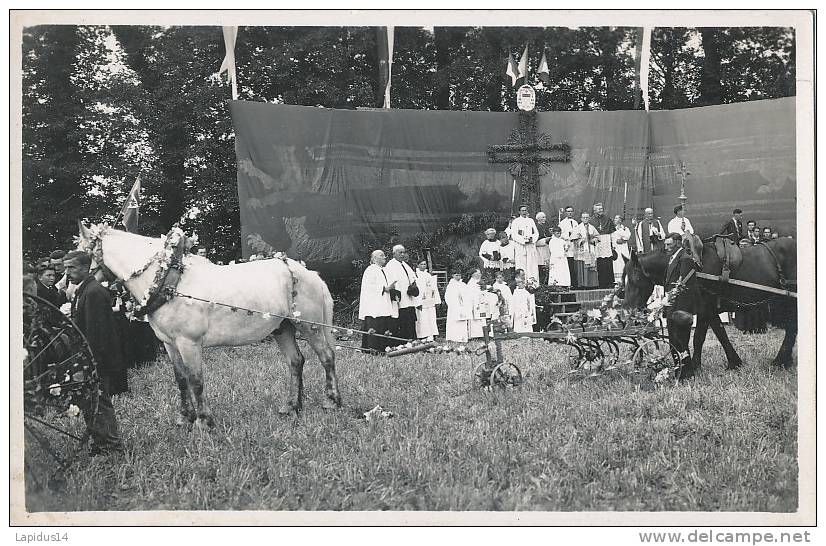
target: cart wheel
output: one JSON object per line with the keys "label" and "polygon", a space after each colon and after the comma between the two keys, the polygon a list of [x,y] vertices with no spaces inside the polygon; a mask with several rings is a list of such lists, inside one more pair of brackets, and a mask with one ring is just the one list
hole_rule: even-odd
{"label": "cart wheel", "polygon": [[679,368],[673,356],[678,352],[666,339],[658,338],[651,338],[641,341],[631,360],[633,370],[645,388],[652,388],[658,383],[663,383],[657,377],[665,369],[671,370],[670,377],[665,381],[669,383],[672,376],[675,383],[679,378]]}
{"label": "cart wheel", "polygon": [[586,339],[581,341],[583,345],[583,371],[587,372],[590,376],[598,376],[605,367],[606,356],[599,340],[593,339]]}
{"label": "cart wheel", "polygon": [[618,343],[614,339],[608,338],[602,338],[599,342],[603,357],[604,370],[608,371],[616,369],[620,356],[620,348]]}
{"label": "cart wheel", "polygon": [[497,387],[504,388],[509,386],[512,387],[517,387],[522,385],[523,379],[520,369],[514,364],[508,363],[501,363],[493,370],[490,376],[490,383],[492,387]]}
{"label": "cart wheel", "polygon": [[24,394],[24,459],[26,471],[27,487],[40,487],[69,465],[87,439],[82,419],[71,415],[81,404],[96,407],[99,385],[96,364],[87,341],[75,324],[48,301],[25,292],[23,296],[24,356],[23,362]]}
{"label": "cart wheel", "polygon": [[561,350],[564,361],[570,373],[574,373],[580,370],[584,363],[584,353],[582,348],[578,342],[573,344],[569,343],[564,344]]}

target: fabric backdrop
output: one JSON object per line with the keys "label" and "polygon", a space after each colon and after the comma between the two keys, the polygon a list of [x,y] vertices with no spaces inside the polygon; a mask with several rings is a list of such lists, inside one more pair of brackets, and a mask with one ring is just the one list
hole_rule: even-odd
{"label": "fabric backdrop", "polygon": [[[233,101],[231,107],[236,136],[238,184],[244,258],[253,253],[249,242],[258,238],[307,262],[312,267],[329,272],[346,270],[360,247],[361,237],[397,229],[402,235],[431,230],[466,213],[499,212],[503,226],[510,212],[513,180],[506,164],[489,164],[486,153],[489,144],[503,144],[518,125],[518,113],[393,110],[354,111]],[[680,187],[677,171],[681,160],[686,162],[689,217],[700,234],[715,233],[737,205],[745,211],[744,218],[779,227],[784,233],[793,233],[795,221],[795,102],[792,98],[671,111],[567,112],[540,112],[536,130],[549,134],[552,142],[568,142],[572,155],[568,163],[552,163],[541,179],[542,207],[553,221],[560,207],[568,205],[589,210],[595,201],[602,201],[609,216],[622,211],[625,183],[629,216],[652,204],[665,222],[670,218]]]}

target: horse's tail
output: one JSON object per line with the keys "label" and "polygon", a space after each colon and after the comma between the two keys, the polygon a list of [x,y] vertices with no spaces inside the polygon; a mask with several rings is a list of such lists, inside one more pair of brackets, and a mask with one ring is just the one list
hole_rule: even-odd
{"label": "horse's tail", "polygon": [[322,307],[323,323],[328,326],[322,328],[325,338],[331,349],[335,347],[335,337],[332,332],[333,318],[333,299],[326,283],[322,282],[322,294],[323,298]]}

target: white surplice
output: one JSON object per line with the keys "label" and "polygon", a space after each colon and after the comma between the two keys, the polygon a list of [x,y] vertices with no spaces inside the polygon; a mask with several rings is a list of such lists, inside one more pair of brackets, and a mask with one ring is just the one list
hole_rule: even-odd
{"label": "white surplice", "polygon": [[445,339],[449,341],[466,342],[468,339],[468,321],[470,317],[470,311],[466,293],[467,287],[463,282],[451,279],[446,289],[444,300],[447,305],[447,310],[446,333]]}
{"label": "white surplice", "polygon": [[539,277],[538,262],[538,257],[535,244],[539,234],[533,219],[528,217],[516,217],[511,224],[511,238],[516,245],[515,260],[517,269],[524,269],[527,278],[532,278],[538,281]]}
{"label": "white surplice", "polygon": [[436,305],[440,304],[442,300],[438,290],[436,277],[425,271],[416,270],[417,284],[420,290],[420,294],[421,310],[417,309],[416,333],[418,338],[428,338],[437,336],[439,334],[437,324],[436,309]]}

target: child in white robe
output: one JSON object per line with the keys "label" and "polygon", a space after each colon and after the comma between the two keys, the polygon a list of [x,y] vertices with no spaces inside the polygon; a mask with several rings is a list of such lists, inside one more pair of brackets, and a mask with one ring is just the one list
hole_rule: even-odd
{"label": "child in white robe", "polygon": [[563,287],[567,287],[571,285],[571,279],[567,257],[568,243],[561,237],[561,228],[555,226],[552,230],[552,235],[547,244],[550,255],[549,262],[549,273],[548,282],[549,286],[557,285]]}
{"label": "child in white robe", "polygon": [[471,314],[468,325],[468,339],[474,339],[483,337],[483,328],[490,313],[488,309],[488,301],[485,292],[480,284],[481,278],[481,270],[475,269],[467,283],[467,297],[471,305]]}
{"label": "child in white robe", "polygon": [[420,289],[420,310],[417,306],[416,334],[418,339],[423,339],[430,341],[439,334],[437,325],[436,306],[442,302],[437,286],[437,279],[427,271],[427,260],[421,260],[417,265],[416,275],[417,285]]}
{"label": "child in white robe", "polygon": [[467,287],[462,281],[462,277],[460,272],[457,271],[452,274],[452,277],[446,288],[444,300],[447,306],[446,334],[445,339],[449,341],[467,342],[468,338],[468,319],[470,318],[469,307],[466,296]]}
{"label": "child in white robe", "polygon": [[511,312],[514,321],[513,328],[514,332],[533,332],[533,325],[537,322],[534,296],[525,289],[525,281],[521,278],[517,277],[517,283],[511,299]]}
{"label": "child in white robe", "polygon": [[[501,294],[503,302],[498,310],[499,311],[498,316],[510,316],[510,303],[512,295],[511,291],[505,280],[505,276],[503,272],[497,272],[495,276],[495,281],[492,287],[493,291]],[[512,327],[512,324],[507,325]],[[498,296],[497,298],[497,304],[498,302]]]}

